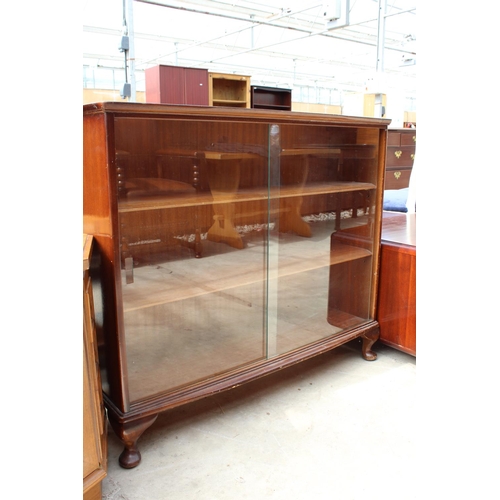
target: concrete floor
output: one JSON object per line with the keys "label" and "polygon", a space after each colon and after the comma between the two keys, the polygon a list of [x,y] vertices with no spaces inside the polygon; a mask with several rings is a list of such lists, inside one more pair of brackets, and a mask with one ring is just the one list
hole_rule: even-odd
{"label": "concrete floor", "polygon": [[360,356],[360,343],[356,340],[334,350],[290,368],[224,393],[163,413],[138,441],[143,460],[135,469],[125,470],[117,464],[122,445],[111,430],[109,434],[108,476],[103,480],[103,500],[259,500],[268,498],[281,500],[332,499],[346,500],[383,499],[408,500],[416,498],[416,359],[377,342],[374,347],[379,359],[368,363]]}

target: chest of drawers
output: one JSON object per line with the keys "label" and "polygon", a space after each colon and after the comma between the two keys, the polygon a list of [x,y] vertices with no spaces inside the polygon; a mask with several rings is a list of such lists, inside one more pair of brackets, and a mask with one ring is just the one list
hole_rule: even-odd
{"label": "chest of drawers", "polygon": [[415,156],[416,146],[416,129],[389,129],[388,133],[385,190],[408,188],[409,182]]}

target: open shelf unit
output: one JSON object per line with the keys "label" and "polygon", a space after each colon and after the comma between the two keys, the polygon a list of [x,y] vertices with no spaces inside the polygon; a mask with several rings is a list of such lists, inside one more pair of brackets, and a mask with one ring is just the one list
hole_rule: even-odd
{"label": "open shelf unit", "polygon": [[284,110],[291,111],[292,107],[292,90],[290,89],[256,86],[251,86],[251,107],[254,108],[265,109]]}
{"label": "open shelf unit", "polygon": [[231,74],[216,73],[208,72],[209,82],[209,106],[224,106],[246,108],[250,108],[250,76]]}
{"label": "open shelf unit", "polygon": [[385,157],[388,120],[266,110],[122,103],[100,103],[84,106],[84,231],[93,235],[103,257],[105,329],[99,342],[104,398],[111,424],[124,445],[119,464],[130,469],[141,461],[137,441],[160,412],[271,373],[359,337],[362,341],[361,354],[367,360],[376,359],[371,347],[378,337],[378,324],[375,318]]}

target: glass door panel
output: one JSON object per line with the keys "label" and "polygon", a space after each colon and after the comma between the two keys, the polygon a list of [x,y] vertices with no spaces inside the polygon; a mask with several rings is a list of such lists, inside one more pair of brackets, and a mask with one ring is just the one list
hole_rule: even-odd
{"label": "glass door panel", "polygon": [[[376,186],[377,146],[376,140],[369,144],[360,141],[356,129],[315,126],[280,125],[273,142],[278,143],[279,170],[271,171],[271,209],[274,225],[270,235],[268,323],[269,355],[282,354],[338,333],[345,329],[365,322],[369,319],[370,303],[370,285],[372,277],[373,232],[370,208],[373,203]],[[359,292],[355,304],[349,303],[344,292],[354,283]]]}
{"label": "glass door panel", "polygon": [[119,224],[121,247],[122,287],[129,393],[131,402],[212,378],[264,358],[266,354],[265,330],[267,262],[268,150],[268,125],[214,121],[126,118],[116,118],[115,123],[116,152],[119,176]]}

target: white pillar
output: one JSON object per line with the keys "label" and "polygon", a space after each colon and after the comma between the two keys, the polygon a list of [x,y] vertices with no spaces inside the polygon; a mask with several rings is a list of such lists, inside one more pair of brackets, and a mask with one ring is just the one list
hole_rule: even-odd
{"label": "white pillar", "polygon": [[135,68],[135,47],[134,34],[133,11],[133,4],[134,0],[125,0],[126,4],[126,18],[128,31],[129,41],[129,50],[127,54],[128,58],[129,68],[129,78],[131,86],[131,96],[129,100],[132,102],[136,102],[136,91]]}

